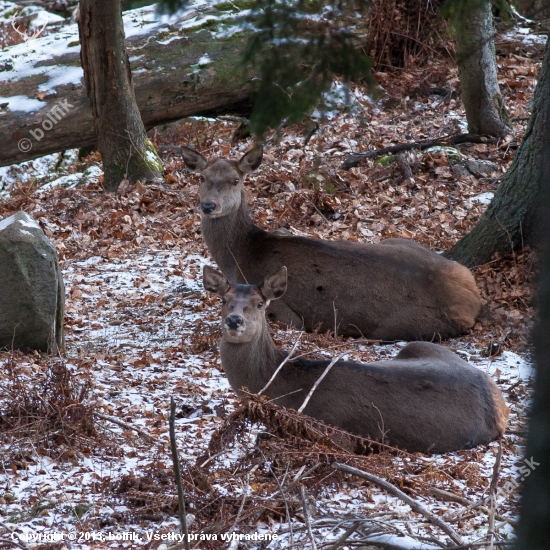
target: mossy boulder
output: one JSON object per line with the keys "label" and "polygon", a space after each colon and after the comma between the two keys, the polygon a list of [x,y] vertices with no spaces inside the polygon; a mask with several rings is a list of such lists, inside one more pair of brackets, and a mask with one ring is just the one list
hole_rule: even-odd
{"label": "mossy boulder", "polygon": [[64,285],[55,247],[47,237],[33,217],[23,211],[0,221],[0,348],[56,352],[63,348]]}

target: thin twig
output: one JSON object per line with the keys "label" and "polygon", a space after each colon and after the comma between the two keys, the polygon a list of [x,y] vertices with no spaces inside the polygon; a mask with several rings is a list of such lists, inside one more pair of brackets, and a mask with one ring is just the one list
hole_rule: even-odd
{"label": "thin twig", "polygon": [[310,521],[305,491],[303,484],[300,489],[303,506],[304,517],[305,519],[306,525],[311,542],[313,550],[317,550],[317,546],[315,540],[312,530]]}
{"label": "thin twig", "polygon": [[[287,493],[292,489],[300,482],[300,480],[304,479],[309,475],[315,471],[320,465],[321,467],[321,462],[317,463],[311,468],[295,480],[286,487],[284,489]],[[278,491],[271,495],[271,499],[272,498],[276,497],[279,493],[279,491]]]}
{"label": "thin twig", "polygon": [[244,507],[245,502],[248,495],[248,491],[250,475],[247,474],[244,487],[243,493],[243,497],[239,509],[232,526],[227,532],[230,533],[234,532],[236,528]]}
{"label": "thin twig", "polygon": [[151,436],[140,429],[134,426],[119,419],[94,411],[93,414],[99,418],[108,421],[128,430],[134,431],[144,438],[147,442],[154,443],[155,439]]}
{"label": "thin twig", "polygon": [[500,466],[503,450],[502,441],[500,441],[498,450],[493,469],[493,473],[489,492],[490,498],[490,509],[488,527],[488,532],[489,542],[488,549],[493,550],[495,533],[494,530],[495,524],[496,502],[496,494],[498,486],[498,481]]}
{"label": "thin twig", "polygon": [[[430,487],[426,489],[436,496],[438,496],[445,500],[452,501],[456,502],[469,507],[475,504],[470,500],[464,497],[459,496],[447,491],[434,487]],[[495,518],[500,521],[506,522],[513,526],[517,526],[517,521],[510,518],[497,513],[495,513]],[[488,515],[490,513],[489,509],[485,506],[478,504],[477,508]]]}
{"label": "thin twig", "polygon": [[231,250],[228,245],[228,249],[236,264],[238,269],[246,284],[250,284],[249,283],[244,274],[236,258]]}
{"label": "thin twig", "polygon": [[466,513],[474,510],[481,507],[488,500],[489,496],[485,496],[461,510],[458,511],[451,515],[447,514],[443,518],[447,521],[456,521],[463,517]]}
{"label": "thin twig", "polygon": [[265,386],[257,393],[260,395],[267,390],[267,389],[271,384],[284,365],[288,362],[294,353],[302,337],[303,333],[300,333],[290,352],[281,363]]}
{"label": "thin twig", "polygon": [[320,383],[328,373],[337,361],[338,361],[346,354],[341,354],[341,355],[333,359],[332,360],[321,375],[317,380],[306,397],[303,403],[297,412],[301,414],[307,405],[315,390],[316,390]]}
{"label": "thin twig", "polygon": [[285,510],[288,524],[289,528],[290,538],[290,544],[292,547],[294,543],[293,540],[293,531],[292,522],[289,509],[288,502],[285,495],[281,484],[279,480],[268,461],[265,455],[258,445],[257,448],[261,454],[264,459],[265,463],[268,464],[269,470],[271,474],[275,480],[277,484],[285,506]]}
{"label": "thin twig", "polygon": [[460,536],[447,524],[440,519],[429,512],[426,508],[399,489],[392,484],[374,475],[341,463],[333,463],[332,468],[343,471],[367,480],[383,488],[409,505],[415,512],[419,513],[428,519],[433,524],[437,526],[441,529],[458,545],[464,544]]}
{"label": "thin twig", "polygon": [[358,522],[354,522],[344,533],[344,534],[331,545],[328,550],[336,550],[357,530],[360,525],[360,523]]}
{"label": "thin twig", "polygon": [[186,516],[185,505],[179,460],[175,435],[175,402],[172,395],[170,405],[170,411],[169,426],[170,440],[175,477],[178,493],[178,513],[180,521],[180,531],[184,536],[185,550],[190,550],[188,531]]}

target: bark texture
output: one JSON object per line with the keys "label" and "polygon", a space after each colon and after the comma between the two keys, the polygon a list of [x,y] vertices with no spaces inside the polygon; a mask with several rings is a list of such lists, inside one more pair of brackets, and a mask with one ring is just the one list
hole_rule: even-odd
{"label": "bark texture", "polygon": [[532,113],[521,145],[508,171],[504,177],[490,205],[474,229],[444,255],[470,267],[489,262],[495,252],[508,254],[525,244],[538,245],[540,238],[540,221],[544,211],[540,207],[541,188],[549,188],[550,183],[543,171],[550,154],[550,50],[548,43],[534,96]]}
{"label": "bark texture", "polygon": [[[520,471],[524,484],[517,546],[518,550],[545,550],[549,547],[550,533],[550,363],[550,217],[546,214],[541,241],[542,257],[538,293],[539,316],[535,331],[536,363],[537,367],[534,396],[530,417],[529,432],[525,459],[533,466]],[[547,155],[542,173],[543,178],[541,200],[542,207],[546,213],[550,212],[550,187],[548,183],[550,176],[550,155]]]}
{"label": "bark texture", "polygon": [[162,164],[151,142],[148,140],[135,97],[129,61],[126,51],[122,15],[121,0],[80,0],[79,29],[81,48],[81,60],[84,73],[85,86],[90,100],[99,150],[102,157],[104,172],[104,186],[106,190],[116,190],[121,181],[126,178],[133,182],[161,176],[163,169]]}
{"label": "bark texture", "polygon": [[456,17],[454,22],[457,57],[462,96],[467,118],[469,133],[502,136],[510,131],[505,122],[507,117],[498,83],[496,61],[493,34],[494,36],[493,20],[490,2],[482,1],[478,6],[474,6],[465,14],[460,17]]}

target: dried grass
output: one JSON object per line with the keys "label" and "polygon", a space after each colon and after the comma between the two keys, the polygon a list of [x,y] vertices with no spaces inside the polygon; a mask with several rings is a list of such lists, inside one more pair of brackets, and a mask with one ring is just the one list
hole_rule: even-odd
{"label": "dried grass", "polygon": [[439,8],[443,4],[443,0],[436,0],[429,2],[422,0],[373,0],[370,7],[368,34],[369,38],[368,53],[374,61],[375,67],[379,69],[392,68],[401,68],[408,69],[424,65],[436,58],[448,58],[452,47],[445,23],[439,15]]}
{"label": "dried grass", "polygon": [[3,387],[0,396],[0,443],[3,447],[2,460],[4,468],[10,468],[16,471],[18,467],[22,467],[37,454],[60,460],[72,459],[79,450],[88,453],[97,436],[93,415],[94,405],[89,400],[92,388],[88,380],[81,379],[71,371],[62,359],[35,357],[42,372],[37,379],[35,371],[25,362],[20,354],[11,353],[3,365],[2,383]]}

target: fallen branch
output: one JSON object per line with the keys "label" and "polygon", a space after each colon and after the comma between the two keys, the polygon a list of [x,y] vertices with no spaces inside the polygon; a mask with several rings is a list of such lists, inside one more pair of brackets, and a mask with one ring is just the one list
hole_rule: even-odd
{"label": "fallen branch", "polygon": [[302,413],[309,401],[315,390],[316,390],[320,383],[328,373],[337,361],[341,359],[344,354],[332,359],[332,360],[321,375],[317,380],[306,397],[303,403],[299,409],[298,408],[298,413]]}
{"label": "fallen branch", "polygon": [[348,156],[341,166],[342,170],[347,170],[358,165],[362,160],[374,158],[381,155],[394,154],[415,149],[424,150],[434,146],[451,146],[463,143],[479,143],[490,144],[497,143],[498,139],[472,134],[459,134],[454,136],[447,136],[434,140],[428,140],[416,142],[401,144],[387,147],[376,150],[363,153],[359,153]]}
{"label": "fallen branch", "polygon": [[445,500],[449,501],[453,501],[461,504],[467,506],[471,505],[473,503],[469,499],[441,489],[433,487],[429,487],[427,490],[433,494],[440,497]]}
{"label": "fallen branch", "polygon": [[429,512],[426,508],[399,489],[392,484],[376,476],[345,464],[337,463],[332,463],[333,468],[365,479],[381,487],[401,500],[406,503],[416,512],[422,515],[432,523],[438,527],[443,531],[458,545],[463,545],[464,543],[460,536],[447,524],[440,519]]}
{"label": "fallen branch", "polygon": [[155,442],[155,439],[151,436],[138,428],[130,424],[116,418],[94,411],[93,414],[99,418],[108,421],[128,430],[134,431],[137,433],[148,442],[153,443]]}

